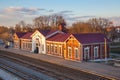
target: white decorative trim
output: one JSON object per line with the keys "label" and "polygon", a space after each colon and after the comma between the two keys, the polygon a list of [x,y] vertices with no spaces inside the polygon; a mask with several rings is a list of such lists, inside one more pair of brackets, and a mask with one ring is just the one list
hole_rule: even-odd
{"label": "white decorative trim", "polygon": [[58,53],[57,49],[57,45],[54,45],[54,53],[57,54]]}
{"label": "white decorative trim", "polygon": [[57,43],[64,44],[66,42],[62,42],[50,41],[46,40],[46,42]]}
{"label": "white decorative trim", "polygon": [[[89,52],[90,47],[85,47],[84,50],[84,59],[87,59],[85,58],[89,59],[90,51]],[[88,53],[86,54],[85,50],[86,51],[87,49]]]}
{"label": "white decorative trim", "polygon": [[[98,52],[99,50],[98,51],[99,47],[97,46],[94,47],[94,58],[98,58],[99,56]],[[95,50],[97,50],[97,53],[95,53],[96,51]],[[97,56],[96,57],[96,55],[97,55]]]}
{"label": "white decorative trim", "polygon": [[51,52],[54,53],[54,47],[52,43],[51,46]]}
{"label": "white decorative trim", "polygon": [[[104,42],[99,42],[101,43],[95,43],[83,44],[81,45],[91,45],[100,44],[104,44]],[[109,42],[108,42],[106,43],[111,43]]]}
{"label": "white decorative trim", "polygon": [[46,39],[58,33],[64,33],[58,30],[54,32],[53,33],[46,36]]}
{"label": "white decorative trim", "polygon": [[[68,57],[71,58],[72,58],[72,48],[70,47],[68,47]],[[71,54],[70,51],[69,50],[71,50]]]}
{"label": "white decorative trim", "polygon": [[[78,48],[74,48],[75,58],[75,59],[79,59],[79,52]],[[76,49],[77,51],[77,58],[76,55]]]}
{"label": "white decorative trim", "polygon": [[[61,57],[62,55],[62,45],[59,45],[59,53]],[[61,47],[61,52],[60,50]]]}

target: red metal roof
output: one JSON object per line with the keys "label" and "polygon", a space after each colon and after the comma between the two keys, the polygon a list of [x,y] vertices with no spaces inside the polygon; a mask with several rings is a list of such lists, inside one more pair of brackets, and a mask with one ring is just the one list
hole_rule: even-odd
{"label": "red metal roof", "polygon": [[49,35],[59,30],[39,30],[39,32],[43,34],[45,36]]}
{"label": "red metal roof", "polygon": [[50,41],[63,42],[72,34],[64,33],[58,33],[53,36],[47,39],[49,41]]}
{"label": "red metal roof", "polygon": [[26,34],[28,32],[18,32],[15,34],[19,37],[17,38],[20,38]]}
{"label": "red metal roof", "polygon": [[24,39],[31,39],[31,37],[30,37],[32,34],[32,32],[29,32],[27,33],[23,36],[21,37]]}
{"label": "red metal roof", "polygon": [[97,43],[105,42],[105,37],[109,43],[110,42],[106,37],[104,34],[98,33],[84,33],[82,34],[73,34],[73,35],[80,43],[84,44]]}

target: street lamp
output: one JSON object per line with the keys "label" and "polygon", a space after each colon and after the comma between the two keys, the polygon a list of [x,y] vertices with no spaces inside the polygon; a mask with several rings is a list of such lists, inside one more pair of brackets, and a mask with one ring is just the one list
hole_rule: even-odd
{"label": "street lamp", "polygon": [[105,47],[105,63],[107,63],[107,42],[106,38],[104,38],[105,44],[104,43]]}

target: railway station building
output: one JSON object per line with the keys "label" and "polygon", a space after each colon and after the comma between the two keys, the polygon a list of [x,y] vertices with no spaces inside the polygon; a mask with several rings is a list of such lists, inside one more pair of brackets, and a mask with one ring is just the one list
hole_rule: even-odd
{"label": "railway station building", "polygon": [[79,61],[92,60],[108,58],[109,56],[109,44],[110,42],[104,34],[100,33],[88,33],[74,34],[66,33],[61,30],[36,30],[35,32],[31,33],[32,32],[22,33],[15,33],[13,39],[14,37],[14,48],[29,51],[35,53],[43,54],[52,55],[66,59],[71,60]]}

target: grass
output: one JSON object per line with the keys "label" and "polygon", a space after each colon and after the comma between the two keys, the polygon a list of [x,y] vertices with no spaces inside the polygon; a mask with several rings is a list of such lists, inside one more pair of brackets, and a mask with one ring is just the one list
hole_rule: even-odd
{"label": "grass", "polygon": [[120,47],[115,47],[117,48],[112,48],[111,47],[110,52],[115,53],[119,53],[120,55]]}

